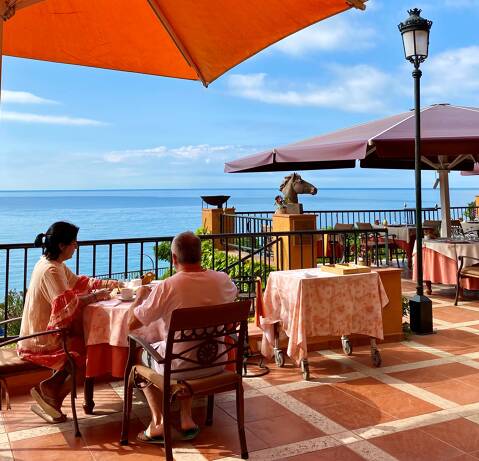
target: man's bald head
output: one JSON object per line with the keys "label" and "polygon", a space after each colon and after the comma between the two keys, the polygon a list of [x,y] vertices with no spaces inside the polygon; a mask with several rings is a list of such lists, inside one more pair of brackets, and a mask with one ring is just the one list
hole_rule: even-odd
{"label": "man's bald head", "polygon": [[171,250],[176,257],[178,264],[198,264],[201,260],[201,241],[197,235],[190,231],[179,233],[173,240]]}

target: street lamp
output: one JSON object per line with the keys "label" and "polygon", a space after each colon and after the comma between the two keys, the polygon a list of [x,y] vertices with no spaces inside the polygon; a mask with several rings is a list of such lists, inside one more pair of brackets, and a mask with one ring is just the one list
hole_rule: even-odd
{"label": "street lamp", "polygon": [[419,68],[421,63],[428,57],[429,35],[432,22],[420,16],[421,10],[416,8],[408,11],[409,17],[398,26],[402,36],[405,58],[415,66],[412,74],[414,81],[415,105],[415,175],[416,197],[416,260],[417,278],[416,295],[410,299],[410,326],[412,331],[421,334],[428,334],[433,333],[432,316],[432,302],[428,297],[424,296],[423,287],[422,233],[422,208],[421,185],[421,159],[420,104],[420,80],[422,73]]}

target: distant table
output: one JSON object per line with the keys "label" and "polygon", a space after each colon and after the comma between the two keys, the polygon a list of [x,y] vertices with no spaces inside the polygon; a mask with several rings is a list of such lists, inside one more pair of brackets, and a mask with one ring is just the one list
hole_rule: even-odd
{"label": "distant table", "polygon": [[261,326],[263,330],[262,353],[265,357],[271,357],[273,353],[274,335],[274,324],[280,322],[284,331],[289,338],[288,343],[287,354],[298,364],[307,357],[307,338],[317,336],[338,336],[356,333],[376,338],[383,339],[382,309],[389,302],[378,273],[374,272],[350,275],[337,275],[314,268],[288,271],[275,271],[270,273],[263,299],[264,303],[263,315],[261,319]]}
{"label": "distant table", "polygon": [[[433,283],[456,285],[457,281],[458,259],[459,256],[467,256],[479,258],[479,241],[447,239],[435,239],[431,240],[423,240],[423,278],[427,286],[428,294],[431,294],[430,284]],[[465,278],[462,283],[463,287],[470,290],[479,290],[479,280],[470,278]],[[417,281],[416,252],[416,247],[414,247],[414,260],[413,279]],[[468,265],[467,258],[464,265]]]}

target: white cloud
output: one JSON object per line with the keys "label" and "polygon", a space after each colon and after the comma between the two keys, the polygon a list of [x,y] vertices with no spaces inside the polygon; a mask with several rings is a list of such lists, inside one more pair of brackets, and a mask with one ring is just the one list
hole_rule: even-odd
{"label": "white cloud", "polygon": [[200,159],[206,163],[210,163],[213,156],[215,160],[227,158],[231,154],[241,155],[246,152],[256,151],[256,147],[252,147],[229,145],[218,145],[200,144],[198,145],[189,145],[170,148],[164,146],[160,146],[152,148],[127,150],[121,151],[113,151],[103,155],[103,160],[109,163],[122,163],[142,159],[155,159],[168,157],[175,160],[177,165],[179,160],[183,162],[179,164],[184,164],[188,161]]}
{"label": "white cloud", "polygon": [[479,101],[479,46],[470,46],[470,47],[448,50],[436,55],[431,56],[423,66],[424,82],[423,89],[423,93],[427,100],[434,102],[456,102],[461,101],[465,104],[477,104]]}
{"label": "white cloud", "polygon": [[20,112],[6,111],[0,111],[0,120],[10,122],[32,123],[41,124],[73,126],[102,126],[107,124],[96,120],[84,118],[78,118],[67,116],[60,116],[36,114]]}
{"label": "white cloud", "polygon": [[365,65],[357,65],[352,67],[334,66],[329,68],[331,75],[329,79],[331,83],[322,86],[307,84],[290,86],[292,84],[272,80],[264,73],[243,75],[237,74],[231,75],[227,83],[230,90],[236,96],[271,104],[277,104],[293,106],[309,106],[331,108],[354,112],[382,112],[388,107],[388,100],[394,91],[399,91],[393,77],[371,66]]}
{"label": "white cloud", "polygon": [[1,90],[1,99],[2,103],[28,104],[59,104],[55,101],[51,100],[37,96],[29,92],[21,91]]}
{"label": "white cloud", "polygon": [[314,25],[292,35],[280,41],[273,48],[289,55],[298,56],[317,51],[355,50],[369,48],[374,45],[375,30],[364,25],[356,26],[350,21],[338,17]]}

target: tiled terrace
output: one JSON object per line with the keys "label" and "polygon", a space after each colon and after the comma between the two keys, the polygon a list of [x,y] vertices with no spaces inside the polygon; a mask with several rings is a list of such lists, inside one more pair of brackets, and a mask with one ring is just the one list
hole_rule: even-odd
{"label": "tiled terrace", "polygon": [[[310,354],[311,382],[302,381],[298,370],[290,366],[278,370],[273,364],[271,373],[261,378],[245,379],[246,430],[250,459],[302,461],[319,460],[340,461],[447,460],[462,461],[479,459],[479,301],[464,301],[457,307],[453,306],[453,290],[435,287],[437,294],[433,295],[436,335],[412,336],[406,341],[381,345],[383,364],[379,369],[371,368],[368,347],[357,347],[352,357],[346,357],[338,350],[322,350]],[[0,439],[0,460],[77,460],[162,460],[163,450],[157,446],[140,445],[134,442],[135,436],[148,420],[148,411],[141,400],[135,401],[130,446],[122,447],[118,444],[121,415],[121,382],[100,385],[96,392],[97,416],[84,417],[80,409],[82,437],[75,440],[70,422],[55,426],[45,424],[29,410],[30,398],[25,396],[14,398],[12,410],[3,412]],[[191,443],[176,443],[174,451],[176,460],[195,461],[238,458],[239,447],[235,422],[234,400],[229,395],[217,396],[213,427],[203,427],[199,437]],[[194,407],[198,422],[204,421],[205,409],[201,401]],[[415,290],[411,282],[403,280],[403,293]]]}

